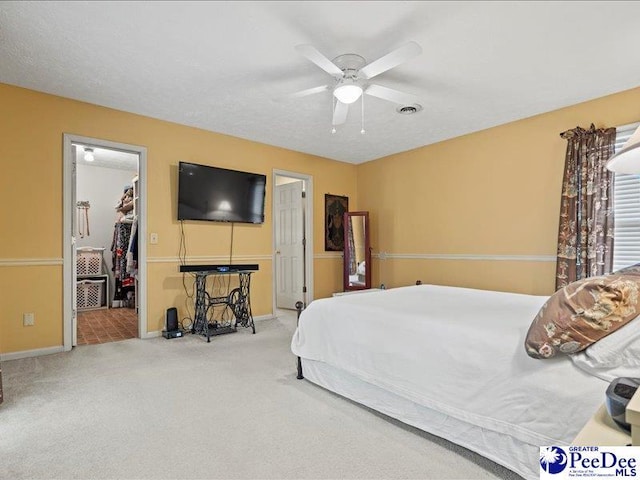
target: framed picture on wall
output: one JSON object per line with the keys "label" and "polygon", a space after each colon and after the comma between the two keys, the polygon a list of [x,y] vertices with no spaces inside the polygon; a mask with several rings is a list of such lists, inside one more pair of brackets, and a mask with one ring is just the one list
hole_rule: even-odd
{"label": "framed picture on wall", "polygon": [[344,239],[343,214],[348,211],[348,197],[329,194],[325,194],[325,251],[344,251]]}

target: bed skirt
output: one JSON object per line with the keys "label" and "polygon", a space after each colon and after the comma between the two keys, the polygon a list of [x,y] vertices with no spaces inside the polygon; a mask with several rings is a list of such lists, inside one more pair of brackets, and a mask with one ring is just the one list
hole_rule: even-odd
{"label": "bed skirt", "polygon": [[302,359],[304,378],[322,387],[402,422],[471,450],[513,471],[527,479],[539,479],[539,445],[531,445],[508,435],[479,427],[418,404],[369,383],[365,382],[350,374],[322,362]]}

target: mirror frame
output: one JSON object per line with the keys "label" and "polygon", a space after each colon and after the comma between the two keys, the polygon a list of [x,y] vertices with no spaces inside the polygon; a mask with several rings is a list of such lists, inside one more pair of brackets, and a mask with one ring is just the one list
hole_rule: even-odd
{"label": "mirror frame", "polygon": [[[343,270],[343,290],[346,291],[371,289],[371,252],[369,228],[369,211],[355,211],[353,212],[345,212],[343,216],[344,239]],[[364,217],[364,250],[365,272],[365,285],[361,286],[353,286],[349,285],[349,265],[353,254],[348,247],[349,229],[352,222],[352,217]]]}

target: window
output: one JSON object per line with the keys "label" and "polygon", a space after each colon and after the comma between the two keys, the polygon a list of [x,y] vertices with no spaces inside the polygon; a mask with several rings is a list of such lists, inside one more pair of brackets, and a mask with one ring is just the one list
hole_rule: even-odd
{"label": "window", "polygon": [[[614,216],[615,220],[614,237],[614,248],[613,271],[633,264],[640,263],[640,175],[616,174],[614,182]],[[616,135],[615,152],[618,152],[640,124],[636,123],[617,128]]]}

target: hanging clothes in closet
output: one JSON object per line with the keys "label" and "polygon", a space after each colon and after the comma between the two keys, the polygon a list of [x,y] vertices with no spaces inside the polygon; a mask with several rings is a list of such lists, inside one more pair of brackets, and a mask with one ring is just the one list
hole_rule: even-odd
{"label": "hanging clothes in closet", "polygon": [[[113,270],[115,282],[114,305],[119,302],[121,307],[123,303],[128,303],[132,296],[135,295],[135,268],[131,269],[127,262],[130,256],[132,263],[134,257],[128,255],[131,245],[132,230],[134,234],[137,229],[133,226],[138,222],[130,221],[123,221],[115,224],[112,244],[111,248],[113,264]],[[137,252],[135,258],[137,262]]]}
{"label": "hanging clothes in closet", "polygon": [[135,278],[137,276],[138,256],[137,243],[138,233],[137,222],[137,218],[135,218],[132,224],[131,232],[128,245],[127,254],[127,259],[126,264],[127,272],[130,276]]}

